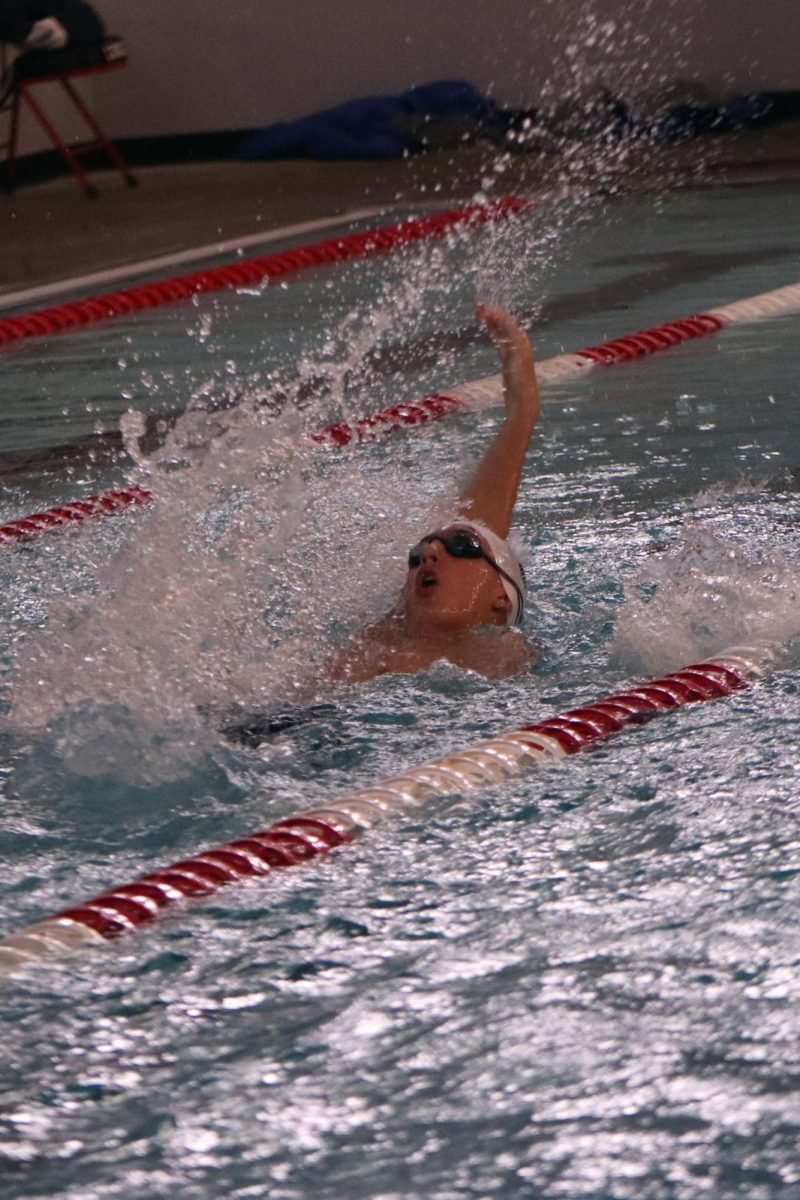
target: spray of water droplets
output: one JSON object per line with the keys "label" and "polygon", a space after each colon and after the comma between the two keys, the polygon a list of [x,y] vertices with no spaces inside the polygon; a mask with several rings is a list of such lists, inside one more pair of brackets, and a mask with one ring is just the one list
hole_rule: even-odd
{"label": "spray of water droplets", "polygon": [[[608,93],[608,80],[629,107],[646,78],[650,90],[660,77],[674,78],[675,63],[655,64],[639,20],[620,18],[611,23],[588,5],[556,35],[552,63],[537,82],[537,111],[522,120],[502,151],[489,153],[477,200],[490,200],[501,192],[515,153],[535,146],[552,151],[554,165],[529,217],[451,234],[441,244],[410,248],[379,266],[360,264],[332,276],[323,289],[267,290],[199,302],[183,335],[193,348],[179,373],[154,350],[151,363],[135,357],[141,393],[189,393],[182,416],[174,409],[155,429],[134,411],[123,420],[124,446],[134,465],[129,477],[152,491],[155,501],[120,547],[96,562],[90,543],[81,550],[92,584],[72,592],[54,587],[46,625],[20,640],[15,657],[10,720],[18,730],[37,730],[92,713],[99,771],[107,765],[108,725],[97,712],[112,713],[117,746],[120,721],[133,730],[130,747],[171,743],[178,767],[231,705],[263,706],[305,700],[325,686],[325,656],[350,631],[387,609],[403,577],[403,550],[433,518],[452,505],[463,461],[434,430],[417,456],[400,448],[332,454],[309,441],[309,430],[465,378],[459,351],[476,328],[471,310],[475,294],[535,316],[579,226],[621,188],[633,162],[645,157],[649,138],[621,136],[619,107]],[[235,321],[265,305],[286,336],[274,361],[266,336],[255,355],[237,346]],[[404,359],[429,341],[433,350],[417,373],[402,375]]]}
{"label": "spray of water droplets", "polygon": [[779,661],[788,664],[796,661],[800,634],[800,566],[777,549],[744,544],[724,535],[701,520],[689,521],[671,549],[653,557],[625,582],[626,599],[617,619],[612,652],[629,672],[659,674],[710,657],[735,645],[769,646],[776,652]]}

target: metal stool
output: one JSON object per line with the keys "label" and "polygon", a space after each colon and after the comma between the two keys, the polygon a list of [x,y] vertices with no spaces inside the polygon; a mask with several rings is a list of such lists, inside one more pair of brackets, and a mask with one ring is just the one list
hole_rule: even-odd
{"label": "metal stool", "polygon": [[[73,84],[75,78],[101,74],[124,67],[127,63],[125,48],[120,39],[108,37],[99,45],[44,52],[40,51],[22,54],[9,66],[7,74],[8,84],[2,106],[8,113],[10,124],[8,140],[0,143],[0,150],[6,150],[3,184],[6,190],[12,191],[15,185],[20,118],[23,103],[27,104],[50,140],[88,196],[94,198],[98,194],[81,163],[81,158],[90,153],[103,150],[129,186],[136,186],[137,181],[114,143],[109,139]],[[46,83],[60,83],[65,93],[93,135],[93,140],[73,145],[67,145],[35,96],[34,88]]]}

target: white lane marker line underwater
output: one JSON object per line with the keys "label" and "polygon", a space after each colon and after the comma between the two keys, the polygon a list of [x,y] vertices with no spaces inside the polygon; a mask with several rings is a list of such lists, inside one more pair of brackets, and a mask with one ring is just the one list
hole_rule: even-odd
{"label": "white lane marker line underwater", "polygon": [[102,292],[43,308],[35,309],[0,318],[0,347],[34,338],[64,333],[149,309],[170,306],[190,300],[197,295],[259,285],[312,268],[380,255],[429,238],[441,238],[457,227],[474,228],[521,213],[532,207],[533,201],[526,197],[504,196],[485,203],[471,204],[463,208],[443,210],[366,230],[346,233],[270,254],[244,258],[181,275],[171,275],[110,292]]}
{"label": "white lane marker line underwater", "polygon": [[291,224],[247,235],[243,235],[185,250],[137,261],[12,292],[0,292],[0,313],[38,301],[46,300],[125,279],[131,279],[160,270],[167,270],[180,265],[263,245],[366,220],[409,211],[442,211],[449,207],[465,208],[473,201],[468,197],[453,197],[448,201],[415,199],[413,203],[391,203],[349,210],[342,213]]}
{"label": "white lane marker line underwater", "polygon": [[[412,209],[416,211],[436,211],[448,207],[441,201],[425,201],[415,200],[413,204],[394,203],[355,209],[247,235],[243,235],[172,253],[137,261],[12,292],[0,292],[0,312],[35,302],[142,275],[196,261],[300,236]],[[451,205],[464,208],[470,201],[468,197],[452,197]]]}
{"label": "white lane marker line underwater", "polygon": [[[625,335],[598,345],[554,356],[537,364],[537,375],[541,383],[547,384],[578,375],[597,366],[613,366],[655,354],[696,338],[709,336],[730,326],[800,311],[800,282],[705,312]],[[315,440],[332,446],[377,439],[399,428],[424,424],[464,409],[475,411],[501,404],[502,398],[502,377],[498,374],[456,385],[442,392],[366,415],[353,423],[336,423],[311,435]],[[133,505],[148,504],[152,497],[147,490],[137,484],[25,516],[0,525],[0,544],[28,541],[46,531],[74,524],[94,516],[107,515]]]}
{"label": "white lane marker line underwater", "polygon": [[31,303],[146,274],[156,271],[260,245],[267,245],[282,240],[377,217],[394,210],[395,206],[383,206],[350,210],[342,214],[288,225],[260,233],[238,237],[123,265],[10,293],[0,293],[0,312]]}
{"label": "white lane marker line underwater", "polygon": [[0,970],[13,972],[102,940],[112,940],[158,918],[162,909],[187,898],[207,896],[232,883],[264,875],[330,852],[386,818],[417,808],[434,795],[467,793],[497,783],[603,742],[628,727],[661,713],[705,701],[724,698],[766,676],[776,663],[779,650],[768,645],[731,648],[723,654],[594,702],[455,751],[435,761],[411,768],[392,778],[332,799],[322,806],[284,818],[267,829],[193,856],[61,911],[0,941]]}

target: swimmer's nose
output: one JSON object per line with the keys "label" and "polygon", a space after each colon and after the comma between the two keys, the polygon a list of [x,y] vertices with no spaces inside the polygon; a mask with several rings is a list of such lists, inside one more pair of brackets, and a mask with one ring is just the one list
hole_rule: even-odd
{"label": "swimmer's nose", "polygon": [[438,561],[438,550],[435,542],[426,542],[422,548],[420,555],[420,565]]}

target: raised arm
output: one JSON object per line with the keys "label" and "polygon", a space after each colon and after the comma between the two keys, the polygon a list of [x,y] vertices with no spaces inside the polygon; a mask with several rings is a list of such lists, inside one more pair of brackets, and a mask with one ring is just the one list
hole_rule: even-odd
{"label": "raised arm", "polygon": [[506,537],[509,531],[523,466],[530,439],[538,418],[540,406],[532,347],[526,334],[509,314],[500,308],[480,302],[476,305],[477,315],[486,327],[499,352],[502,368],[505,410],[505,418],[461,496],[459,507],[465,516],[484,523],[501,537]]}

